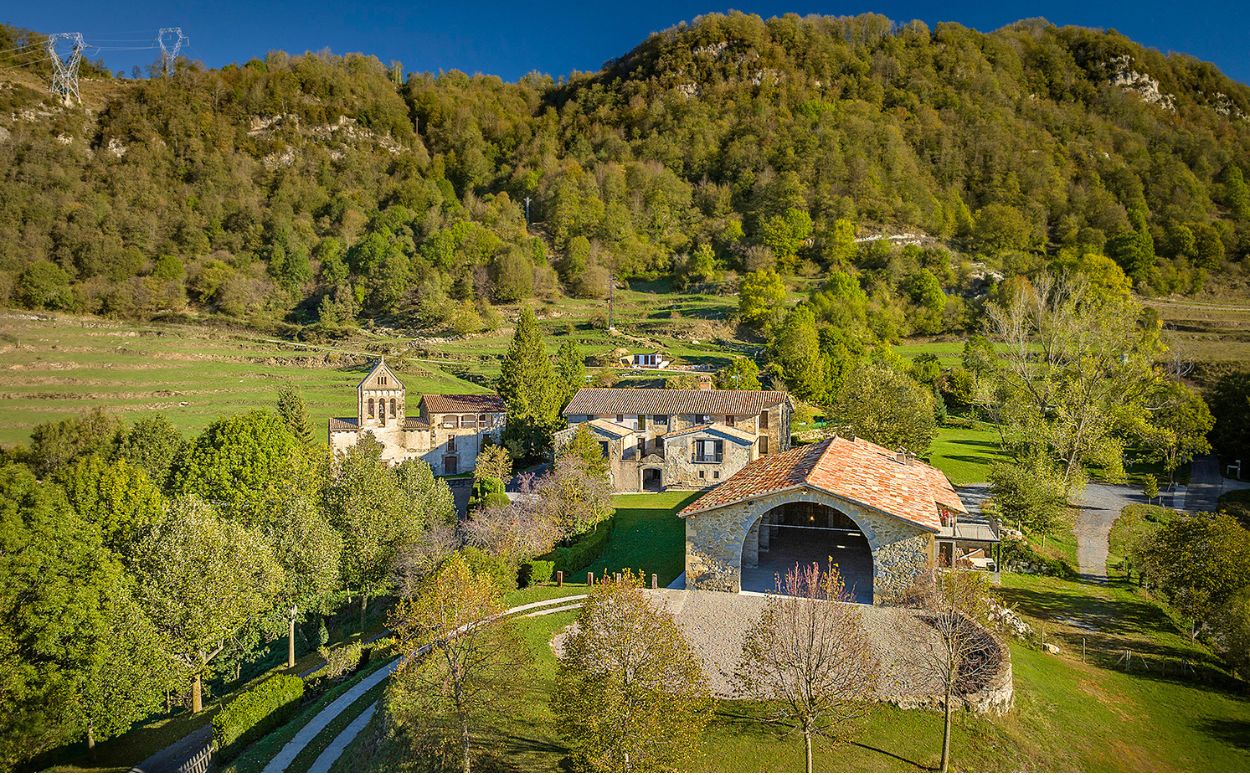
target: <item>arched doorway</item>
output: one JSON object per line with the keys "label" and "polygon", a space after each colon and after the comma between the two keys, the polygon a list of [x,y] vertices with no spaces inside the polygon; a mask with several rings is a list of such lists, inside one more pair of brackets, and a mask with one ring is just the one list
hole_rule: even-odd
{"label": "arched doorway", "polygon": [[823,566],[830,561],[836,565],[843,579],[847,595],[856,602],[868,604],[873,603],[873,558],[870,545],[862,530],[850,517],[838,510],[823,504],[809,501],[799,501],[776,506],[761,516],[749,530],[744,541],[741,562],[741,587],[744,592],[771,592],[777,589],[776,579],[797,564],[819,563]]}

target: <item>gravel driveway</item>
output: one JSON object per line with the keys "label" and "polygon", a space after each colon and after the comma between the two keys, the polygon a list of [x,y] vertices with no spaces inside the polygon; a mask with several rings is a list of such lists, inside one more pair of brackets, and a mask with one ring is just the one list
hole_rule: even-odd
{"label": "gravel driveway", "polygon": [[1107,563],[1109,534],[1114,522],[1124,507],[1135,503],[1145,504],[1146,500],[1139,489],[1122,485],[1088,484],[1080,498],[1079,504],[1081,508],[1074,529],[1077,545],[1078,570],[1083,576],[1092,581],[1103,582],[1107,580]]}
{"label": "gravel driveway", "polygon": [[[664,589],[647,591],[654,601],[669,611],[700,658],[714,694],[726,698],[736,697],[731,677],[740,656],[742,640],[746,632],[759,618],[767,602],[767,595]],[[881,666],[882,675],[878,688],[878,698],[889,701],[933,695],[941,691],[940,678],[924,664],[923,649],[937,645],[932,629],[919,620],[915,612],[905,609],[857,605]],[[558,655],[565,634],[560,632],[552,641]]]}

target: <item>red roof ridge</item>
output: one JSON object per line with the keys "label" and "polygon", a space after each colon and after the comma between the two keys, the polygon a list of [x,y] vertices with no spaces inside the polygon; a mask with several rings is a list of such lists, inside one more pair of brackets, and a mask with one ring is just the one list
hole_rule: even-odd
{"label": "red roof ridge", "polygon": [[934,466],[910,456],[900,460],[899,453],[865,439],[835,436],[753,461],[718,487],[708,492],[678,513],[684,517],[760,497],[806,486],[920,526],[936,531],[941,523],[939,510],[943,507],[966,511],[945,474]]}

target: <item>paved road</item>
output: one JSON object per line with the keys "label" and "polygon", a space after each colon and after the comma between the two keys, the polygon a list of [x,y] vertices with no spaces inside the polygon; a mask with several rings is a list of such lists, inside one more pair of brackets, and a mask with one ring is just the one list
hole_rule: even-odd
{"label": "paved road", "polygon": [[1146,499],[1138,488],[1120,485],[1089,484],[1078,500],[1081,507],[1074,530],[1077,543],[1078,570],[1085,578],[1104,583],[1107,579],[1107,563],[1109,535],[1113,523],[1125,506],[1135,503],[1145,503]]}
{"label": "paved road", "polygon": [[152,755],[135,766],[134,770],[141,772],[177,772],[207,745],[212,738],[212,728],[210,723],[197,728],[176,742]]}
{"label": "paved road", "polygon": [[1204,455],[1194,459],[1191,467],[1190,480],[1185,499],[1184,509],[1191,513],[1217,511],[1219,497],[1226,492],[1242,489],[1250,489],[1250,482],[1224,478],[1221,471],[1218,457],[1214,455]]}

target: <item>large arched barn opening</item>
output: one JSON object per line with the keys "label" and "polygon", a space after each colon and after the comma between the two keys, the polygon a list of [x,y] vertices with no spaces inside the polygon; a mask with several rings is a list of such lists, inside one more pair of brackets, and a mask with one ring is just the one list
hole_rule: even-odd
{"label": "large arched barn opening", "polygon": [[825,504],[808,501],[797,501],[778,505],[763,514],[748,531],[743,544],[741,563],[741,590],[751,592],[772,592],[777,590],[777,580],[797,564],[819,563],[823,567],[830,562],[836,566],[843,580],[847,596],[854,602],[873,604],[873,557],[870,545],[862,530],[851,517]]}

